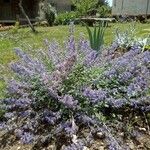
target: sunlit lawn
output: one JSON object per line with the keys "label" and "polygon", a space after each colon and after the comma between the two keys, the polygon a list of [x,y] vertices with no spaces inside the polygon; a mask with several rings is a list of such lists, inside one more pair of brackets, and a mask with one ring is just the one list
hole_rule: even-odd
{"label": "sunlit lawn", "polygon": [[[9,65],[11,62],[16,60],[17,58],[14,53],[13,50],[14,47],[19,47],[26,51],[30,52],[31,49],[40,49],[44,46],[43,42],[45,38],[46,39],[51,40],[55,38],[56,39],[61,43],[67,38],[68,34],[68,26],[57,26],[53,27],[38,27],[37,29],[39,33],[35,34],[31,32],[30,28],[27,28],[19,29],[17,33],[13,33],[13,31],[12,30],[5,32],[0,32],[0,99],[4,97],[4,92],[5,86],[4,82],[1,78],[3,76],[7,77],[11,77],[11,73],[10,70]],[[113,41],[114,37],[114,33],[116,28],[119,28],[120,30],[124,30],[128,29],[130,24],[128,23],[123,24],[119,23],[108,24],[110,25],[108,26],[105,35],[105,45],[108,45]],[[136,29],[137,37],[146,37],[149,33],[150,35],[150,25],[148,24],[143,24],[137,23],[136,25]],[[85,27],[81,26],[76,26],[75,33],[76,40],[80,37],[80,33],[84,33],[87,38],[87,35]]]}

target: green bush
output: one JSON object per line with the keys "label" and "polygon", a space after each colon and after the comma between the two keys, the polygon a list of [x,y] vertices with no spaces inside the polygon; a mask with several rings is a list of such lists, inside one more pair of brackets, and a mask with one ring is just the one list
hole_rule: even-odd
{"label": "green bush", "polygon": [[53,7],[48,3],[44,2],[45,3],[42,2],[39,7],[40,7],[39,10],[40,10],[39,13],[39,17],[38,18],[39,22],[44,21],[46,20],[51,27],[54,23],[56,16],[57,16],[56,9]]}
{"label": "green bush", "polygon": [[101,7],[100,5],[97,9],[97,12],[100,18],[101,17],[109,17],[111,13],[111,8],[109,6],[103,5]]}
{"label": "green bush", "polygon": [[52,26],[55,20],[56,15],[56,11],[54,7],[53,8],[50,4],[46,6],[45,13],[46,20],[48,21],[49,25],[51,25]]}
{"label": "green bush", "polygon": [[81,16],[85,16],[91,11],[95,9],[98,4],[99,1],[97,0],[72,0],[73,5],[77,8],[76,9]]}
{"label": "green bush", "polygon": [[70,21],[74,21],[77,17],[78,19],[78,14],[76,12],[72,11],[70,12],[66,12],[58,14],[58,16],[57,16],[55,21],[55,25],[66,25],[70,23]]}

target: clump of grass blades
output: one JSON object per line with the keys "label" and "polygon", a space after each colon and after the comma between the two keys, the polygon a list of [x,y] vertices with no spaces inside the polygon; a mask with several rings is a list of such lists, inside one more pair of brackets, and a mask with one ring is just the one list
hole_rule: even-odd
{"label": "clump of grass blades", "polygon": [[96,51],[100,51],[102,46],[104,43],[104,37],[105,31],[107,24],[103,22],[101,24],[100,22],[98,28],[95,24],[94,29],[93,31],[92,31],[87,24],[84,23],[86,27],[88,34],[91,48]]}

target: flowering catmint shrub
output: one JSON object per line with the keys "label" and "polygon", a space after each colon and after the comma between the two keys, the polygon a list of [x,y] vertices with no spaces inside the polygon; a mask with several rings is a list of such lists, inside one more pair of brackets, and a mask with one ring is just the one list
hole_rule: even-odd
{"label": "flowering catmint shrub", "polygon": [[[142,52],[142,48],[135,48],[133,47],[121,57],[114,59],[110,62],[110,67],[108,67],[106,71],[104,71],[103,75],[101,75],[99,79],[94,82],[96,87],[96,89],[91,89],[88,87],[84,90],[83,95],[87,97],[91,102],[95,101],[102,101],[108,103],[111,107],[115,107],[116,104],[116,108],[121,107],[125,105],[131,105],[131,101],[135,98],[138,105],[139,102],[142,103],[142,99],[148,95],[150,87],[150,57],[150,52],[148,51]],[[97,94],[102,90],[98,88],[102,88],[103,94]],[[150,102],[148,99],[147,103],[149,106]],[[144,106],[144,101],[143,104]]]}
{"label": "flowering catmint shrub", "polygon": [[[134,109],[139,109],[144,112],[148,112],[150,104],[149,96],[150,74],[150,52],[148,51],[142,52],[141,47],[134,46],[127,52],[118,57],[112,57],[114,52],[113,49],[117,47],[114,43],[110,48],[106,49],[99,54],[91,49],[87,40],[82,37],[77,43],[73,35],[74,30],[71,27],[69,38],[65,44],[65,50],[62,52],[63,46],[59,45],[55,40],[51,42],[45,41],[46,47],[48,48],[47,52],[44,52],[45,60],[33,58],[19,49],[15,49],[16,54],[20,57],[19,61],[11,64],[11,68],[15,73],[16,77],[8,82],[8,97],[5,99],[0,101],[0,108],[4,110],[3,115],[0,119],[0,129],[5,130],[8,135],[12,135],[24,144],[29,144],[33,143],[48,146],[51,142],[55,142],[58,149],[63,149],[76,150],[83,149],[90,146],[94,140],[94,138],[91,130],[98,130],[105,134],[106,140],[109,149],[122,150],[121,146],[112,134],[110,128],[100,119],[99,114],[108,115],[104,110],[106,109],[113,110],[123,110],[123,108],[128,107]],[[89,138],[79,132],[85,128],[89,130]]]}

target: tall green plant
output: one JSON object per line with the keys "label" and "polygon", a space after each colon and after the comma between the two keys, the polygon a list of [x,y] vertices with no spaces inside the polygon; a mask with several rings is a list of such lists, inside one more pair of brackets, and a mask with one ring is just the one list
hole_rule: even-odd
{"label": "tall green plant", "polygon": [[90,45],[93,50],[100,51],[101,47],[104,43],[104,37],[105,31],[107,24],[103,24],[105,23],[104,22],[100,23],[98,27],[96,25],[94,26],[94,30],[91,30],[87,24],[85,24],[89,37]]}

